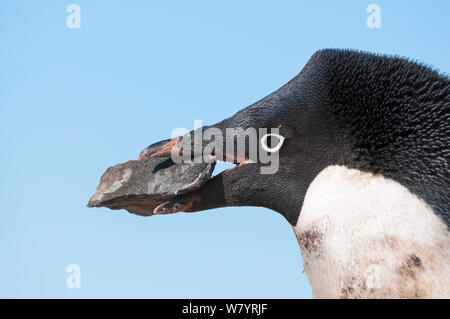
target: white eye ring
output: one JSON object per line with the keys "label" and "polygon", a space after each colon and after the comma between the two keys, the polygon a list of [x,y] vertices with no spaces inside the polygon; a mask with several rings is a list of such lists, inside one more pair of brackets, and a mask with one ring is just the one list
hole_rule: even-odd
{"label": "white eye ring", "polygon": [[[282,136],[278,134],[271,133],[269,134],[265,134],[261,139],[261,145],[262,147],[266,152],[273,153],[279,150],[281,147],[283,143],[285,138]],[[276,147],[270,148],[267,145],[267,138],[272,136],[278,138],[279,142]]]}

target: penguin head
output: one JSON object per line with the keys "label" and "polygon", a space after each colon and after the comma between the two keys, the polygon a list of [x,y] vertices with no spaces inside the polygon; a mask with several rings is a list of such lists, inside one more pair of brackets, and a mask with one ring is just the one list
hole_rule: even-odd
{"label": "penguin head", "polygon": [[[182,154],[185,159],[194,160],[200,158],[208,160],[204,153],[210,154],[210,159],[233,162],[236,166],[215,176],[199,189],[191,193],[179,196],[155,209],[154,214],[165,214],[183,211],[188,212],[227,206],[260,206],[269,208],[280,213],[294,226],[297,221],[307,188],[315,176],[332,161],[342,157],[340,138],[326,111],[326,98],[320,87],[320,78],[310,69],[317,69],[313,58],[299,75],[279,89],[257,102],[241,110],[233,116],[213,125],[203,127],[183,136],[153,144],[144,149],[139,156],[139,161],[151,157],[164,157]],[[190,146],[189,154],[186,153],[186,145]],[[212,149],[213,141],[217,143]]]}
{"label": "penguin head", "polygon": [[[445,121],[431,123],[429,119],[444,118],[446,112],[437,114],[438,109],[448,110],[449,79],[426,67],[401,58],[382,56],[346,50],[322,50],[315,53],[297,76],[276,91],[221,122],[195,130],[184,136],[152,144],[140,153],[139,161],[151,157],[162,157],[178,155],[194,160],[200,158],[206,161],[223,160],[235,163],[236,167],[218,174],[197,190],[181,195],[155,208],[154,214],[165,214],[179,212],[191,212],[229,206],[261,206],[280,212],[293,226],[297,222],[306,192],[313,179],[326,167],[332,165],[342,165],[386,176],[395,179],[439,209],[444,205],[440,198],[427,197],[426,187],[430,187],[439,192],[439,179],[420,184],[417,178],[418,174],[402,175],[402,171],[407,170],[415,172],[439,153],[426,154],[426,149],[420,149],[421,153],[411,148],[418,143],[414,134],[436,138],[436,131],[446,130]],[[437,175],[445,175],[446,167],[433,165],[432,169],[438,170]],[[422,90],[420,94],[416,93],[419,86]],[[446,141],[437,141],[438,146]]]}

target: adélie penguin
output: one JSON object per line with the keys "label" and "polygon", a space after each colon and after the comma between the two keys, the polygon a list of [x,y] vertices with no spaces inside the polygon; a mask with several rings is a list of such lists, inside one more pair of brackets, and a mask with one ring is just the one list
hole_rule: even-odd
{"label": "ad\u00e9lie penguin", "polygon": [[[284,141],[278,152],[279,168],[274,174],[262,174],[260,168],[266,164],[256,161],[249,161],[235,152],[229,154],[225,145],[212,153],[216,159],[231,161],[239,165],[214,177],[196,191],[178,196],[154,209],[155,214],[198,211],[229,206],[263,206],[278,212],[292,225],[299,242],[306,271],[316,298],[450,298],[450,215],[449,211],[450,78],[428,67],[404,58],[345,50],[325,49],[315,53],[300,73],[281,88],[231,117],[201,130],[215,127],[226,136],[228,128],[277,128]],[[138,159],[171,155],[171,151],[178,151],[185,136],[153,144],[142,151]],[[210,141],[203,140],[200,145],[204,149]],[[247,149],[251,140],[247,138],[245,144]],[[191,157],[198,157],[198,152]]]}

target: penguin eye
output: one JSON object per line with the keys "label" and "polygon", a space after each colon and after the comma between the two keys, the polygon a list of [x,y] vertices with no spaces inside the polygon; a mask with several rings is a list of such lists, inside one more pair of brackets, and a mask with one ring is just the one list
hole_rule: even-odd
{"label": "penguin eye", "polygon": [[[261,139],[261,145],[263,149],[267,152],[272,153],[277,152],[281,147],[283,143],[285,138],[282,136],[278,134],[271,133],[269,134],[265,134]],[[273,142],[275,142],[277,146],[272,147]],[[269,142],[268,140],[269,136],[270,138]]]}

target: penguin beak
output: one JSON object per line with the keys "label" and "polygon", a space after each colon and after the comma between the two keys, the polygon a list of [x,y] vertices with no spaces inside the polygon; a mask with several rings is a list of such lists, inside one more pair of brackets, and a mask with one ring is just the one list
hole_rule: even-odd
{"label": "penguin beak", "polygon": [[[228,195],[231,191],[228,187],[234,191],[239,190],[239,194],[245,192],[241,189],[248,184],[237,176],[244,174],[248,179],[251,174],[243,167],[247,164],[255,164],[255,162],[245,157],[241,158],[234,154],[215,154],[224,160],[236,164],[234,168],[228,169],[211,178],[206,187],[204,185],[197,191],[191,192],[177,196],[171,200],[158,206],[153,210],[153,214],[158,215],[172,214],[178,212],[190,212],[232,205],[239,205],[239,201],[234,194]],[[143,161],[150,158],[170,158],[174,152],[178,152],[182,155],[182,148],[178,144],[184,137],[180,136],[175,138],[161,141],[153,144],[145,148],[138,156],[138,161]],[[233,203],[226,203],[226,198],[233,198]],[[240,185],[232,187],[226,185]]]}
{"label": "penguin beak", "polygon": [[173,151],[177,151],[180,153],[182,150],[177,146],[178,142],[183,138],[180,136],[170,140],[166,140],[155,143],[149,146],[142,150],[138,157],[138,161],[142,161],[149,158],[170,157],[172,152]]}
{"label": "penguin beak", "polygon": [[[172,152],[178,152],[178,154],[183,155],[183,149],[178,146],[178,143],[182,140],[182,136],[180,136],[175,138],[168,140],[161,141],[153,144],[147,147],[141,151],[138,157],[138,161],[144,161],[145,159],[152,158],[171,157]],[[255,163],[255,162],[246,157],[240,157],[236,154],[229,154],[226,153],[222,154],[215,154],[220,157],[218,159],[240,165],[242,164]]]}
{"label": "penguin beak", "polygon": [[[183,150],[178,144],[184,137],[180,136],[175,138],[162,141],[155,143],[147,147],[141,151],[138,157],[138,161],[144,161],[145,159],[152,158],[171,157],[172,154],[177,153],[180,155],[183,155]],[[253,163],[255,162],[246,157],[241,157],[235,154],[220,153],[222,154],[215,154],[219,160],[230,162],[236,164]]]}

